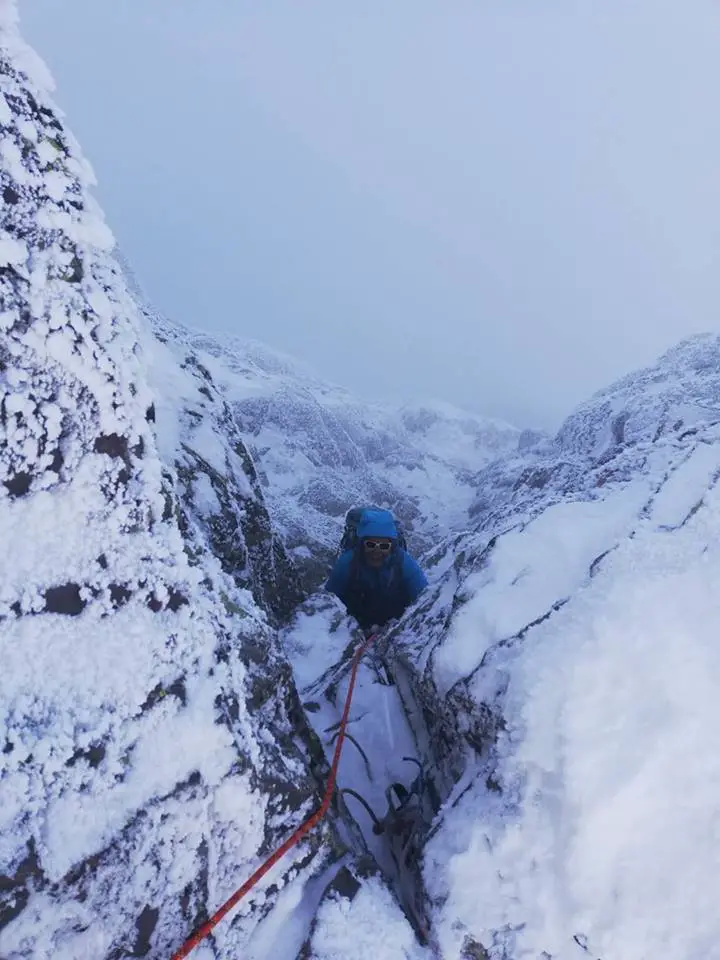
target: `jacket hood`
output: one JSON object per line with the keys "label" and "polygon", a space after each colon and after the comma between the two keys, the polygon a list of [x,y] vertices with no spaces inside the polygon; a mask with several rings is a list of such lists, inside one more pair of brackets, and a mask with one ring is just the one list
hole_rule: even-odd
{"label": "jacket hood", "polygon": [[396,540],[398,536],[397,528],[392,516],[389,512],[384,510],[368,509],[364,513],[357,527],[357,534],[358,538],[362,539],[370,537],[382,537],[389,538]]}

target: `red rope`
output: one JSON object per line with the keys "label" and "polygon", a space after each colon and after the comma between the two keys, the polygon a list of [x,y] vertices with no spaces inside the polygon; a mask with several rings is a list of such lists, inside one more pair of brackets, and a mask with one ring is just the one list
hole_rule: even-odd
{"label": "red rope", "polygon": [[302,824],[293,833],[214,914],[211,918],[196,930],[173,956],[171,960],[182,960],[211,933],[220,922],[249,892],[274,865],[324,818],[329,808],[335,787],[340,759],[360,660],[375,638],[374,634],[365,640],[358,649],[353,658],[349,685],[327,785],[319,808]]}

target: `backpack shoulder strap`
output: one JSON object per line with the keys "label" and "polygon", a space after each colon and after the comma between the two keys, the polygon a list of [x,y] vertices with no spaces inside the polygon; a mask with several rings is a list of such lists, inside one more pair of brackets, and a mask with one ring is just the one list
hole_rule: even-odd
{"label": "backpack shoulder strap", "polygon": [[359,543],[354,546],[352,552],[352,556],[350,561],[348,582],[351,587],[357,590],[361,585],[361,566],[362,562],[361,555],[361,547]]}

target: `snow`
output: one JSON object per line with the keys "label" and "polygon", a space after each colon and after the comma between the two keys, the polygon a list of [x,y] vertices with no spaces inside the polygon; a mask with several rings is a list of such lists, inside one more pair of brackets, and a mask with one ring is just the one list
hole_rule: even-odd
{"label": "snow", "polygon": [[385,885],[373,877],[365,881],[352,901],[339,897],[328,901],[320,906],[317,917],[317,927],[313,939],[314,957],[318,960],[366,960],[369,956],[377,960],[424,960],[428,952],[419,947],[409,925],[401,916]]}
{"label": "snow", "polygon": [[[128,538],[123,529],[123,517],[118,512],[116,524],[85,526],[77,520],[86,512],[99,521],[111,516],[102,490],[97,483],[97,464],[89,459],[82,463],[71,483],[61,490],[41,490],[34,498],[17,500],[5,506],[3,526],[9,541],[18,544],[26,543],[28,548],[2,552],[0,556],[0,610],[21,594],[21,605],[25,605],[46,584],[81,580],[98,570],[98,557],[107,552],[114,557],[114,570],[122,582],[137,580],[137,556],[145,550],[157,550],[160,546],[151,535],[138,533],[135,537],[136,556],[124,549]],[[180,545],[180,538],[171,536],[165,548],[168,553]],[[32,550],[32,531],[44,545],[43,551]],[[40,532],[56,528],[63,533],[55,537],[42,536]]]}
{"label": "snow", "polygon": [[[155,316],[151,331],[108,255],[115,242],[88,190],[93,174],[69,133],[15,107],[27,81],[42,102],[53,81],[16,34],[14,3],[0,0],[1,46],[30,78],[1,73],[2,173],[32,197],[7,214],[22,240],[4,228],[0,238],[3,346],[12,364],[0,367],[3,442],[0,517],[6,548],[0,560],[0,875],[12,879],[25,861],[31,874],[27,904],[0,929],[0,956],[68,960],[117,954],[145,904],[163,907],[152,955],[181,942],[193,917],[177,912],[187,890],[205,876],[189,911],[218,906],[250,875],[270,847],[314,808],[311,790],[296,807],[262,783],[283,775],[294,785],[309,774],[299,737],[278,697],[256,716],[248,707],[251,676],[286,651],[306,713],[329,760],[347,689],[349,661],[361,638],[332,597],[311,597],[279,637],[270,632],[268,615],[211,554],[202,523],[222,514],[223,483],[233,480],[232,496],[260,504],[235,418],[251,446],[272,511],[296,558],[321,566],[335,545],[345,507],[358,500],[383,501],[408,515],[418,545],[432,548],[431,589],[387,640],[416,674],[390,685],[374,650],[361,663],[337,784],[362,795],[379,818],[387,811],[387,787],[444,762],[443,750],[466,750],[465,769],[443,798],[424,851],[423,871],[433,946],[444,960],[464,960],[482,943],[491,959],[720,960],[720,917],[715,904],[720,863],[720,643],[720,365],[720,338],[699,337],[673,348],[658,364],[602,391],[567,419],[558,436],[519,457],[517,429],[435,401],[395,409],[362,403],[259,343],[183,331]],[[313,960],[423,960],[431,950],[420,947],[409,921],[413,879],[355,797],[343,794],[347,817],[333,824],[350,851],[369,850],[375,862],[352,899],[325,892],[338,867],[323,827],[269,873],[195,956],[294,960],[307,940]],[[422,732],[434,709],[447,712],[457,743],[434,743]],[[67,587],[80,610],[53,613],[47,596]],[[32,322],[22,321],[16,290],[24,290]],[[479,726],[489,744],[470,745],[472,725]],[[181,504],[175,495],[182,475],[189,494]],[[222,721],[231,696],[236,719]],[[11,492],[26,472],[28,491]],[[276,728],[292,743],[284,755]],[[263,661],[245,666],[244,649]],[[413,688],[429,699],[409,704]]]}
{"label": "snow", "polygon": [[496,453],[502,453],[508,451],[508,438],[518,439],[520,431],[507,423],[494,418],[478,416],[448,403],[436,400],[430,403],[404,405],[399,411],[399,416],[407,430],[420,436],[427,451],[440,460],[474,472]]}
{"label": "snow", "polygon": [[[418,773],[417,766],[406,758],[417,758],[417,748],[396,686],[380,682],[375,651],[370,649],[360,663],[347,729],[348,733],[338,767],[338,788],[357,790],[380,820],[388,813],[387,787],[398,781],[408,787]],[[301,610],[281,639],[292,663],[302,701],[309,703],[308,716],[325,749],[329,763],[335,750],[335,733],[343,711],[348,690],[350,656],[364,640],[347,618],[338,619],[338,606],[333,597],[315,598],[307,609]],[[352,905],[342,901],[318,913],[319,946],[312,942],[318,956],[367,956],[377,949],[376,934],[365,929],[365,917],[374,910],[382,916],[385,956],[421,958],[427,954],[418,947],[412,928],[384,888],[390,882],[401,896],[407,892],[407,882],[384,835],[375,835],[370,817],[354,796],[345,795],[344,801],[385,879],[381,886],[378,881],[364,882]],[[339,951],[344,941],[346,954],[322,951]]]}
{"label": "snow", "polygon": [[207,516],[211,516],[220,511],[221,506],[212,484],[206,474],[202,474],[193,481],[193,501],[199,512]]}
{"label": "snow", "polygon": [[[101,794],[76,796],[66,793],[48,806],[45,866],[49,879],[59,881],[71,867],[107,844],[128,821],[132,813],[168,793],[197,769],[210,787],[219,786],[236,757],[231,734],[213,722],[212,702],[216,694],[214,686],[206,683],[194,684],[200,691],[190,691],[192,706],[189,710],[178,710],[177,701],[156,712],[152,727],[134,747],[132,769],[120,784],[107,785]],[[257,799],[246,785],[233,778],[222,783],[221,803],[225,800],[225,813],[233,809],[227,802],[228,791],[232,791],[236,801],[232,823],[245,825],[235,831],[237,857],[248,860],[256,853],[263,839],[262,821],[258,825],[256,817],[248,817],[249,812],[257,809]]]}
{"label": "snow", "polygon": [[[594,576],[575,589],[571,601],[531,631],[513,663],[504,711],[507,727],[498,744],[498,776],[505,798],[492,800],[482,789],[480,779],[446,815],[445,825],[427,847],[425,876],[431,895],[449,898],[437,928],[445,957],[457,957],[466,931],[488,945],[502,931],[515,959],[546,954],[561,960],[578,960],[577,934],[592,956],[637,960],[659,954],[674,959],[720,956],[720,922],[714,903],[714,881],[720,861],[720,763],[711,733],[719,724],[720,649],[716,639],[720,616],[720,497],[706,482],[715,473],[718,446],[699,446],[671,477],[660,515],[679,505],[680,477],[692,481],[676,518],[697,498],[705,478],[703,506],[678,530],[659,529],[653,513],[607,557]],[[554,516],[556,536],[572,539],[577,527],[569,514],[563,527]],[[615,517],[608,502],[600,505],[608,532]]]}
{"label": "snow", "polygon": [[701,501],[710,485],[717,480],[720,470],[720,451],[715,443],[702,442],[692,449],[686,460],[677,466],[667,481],[663,483],[660,491],[650,507],[649,514],[650,519],[661,528],[670,529],[680,526]]}
{"label": "snow", "polygon": [[293,883],[282,891],[273,910],[258,926],[247,946],[244,955],[249,960],[296,960],[302,947],[310,932],[313,921],[327,884],[331,881],[337,868],[336,866],[313,877],[306,871],[301,873],[299,882]]}
{"label": "snow", "polygon": [[293,676],[300,691],[308,687],[339,661],[343,652],[355,639],[350,621],[344,621],[336,631],[332,629],[332,613],[342,608],[328,597],[323,611],[319,612],[315,605],[308,609],[301,608],[296,614],[293,620],[292,628],[283,635],[283,645],[293,665]]}
{"label": "snow", "polygon": [[0,124],[7,125],[11,122],[12,116],[11,112],[4,94],[0,92]]}
{"label": "snow", "polygon": [[28,254],[26,243],[0,233],[0,266],[5,266],[23,264],[27,259]]}
{"label": "snow", "polygon": [[[181,336],[161,342],[153,337],[150,330],[144,329],[141,335],[146,375],[154,390],[155,410],[159,451],[163,461],[172,462],[182,457],[183,446],[191,445],[193,450],[202,457],[209,466],[222,476],[228,473],[228,447],[219,434],[217,424],[208,414],[210,404],[207,392],[210,386],[195,366],[186,364],[191,347]],[[209,512],[217,498],[204,478],[196,486],[199,505]],[[243,495],[253,497],[254,493],[241,470],[235,470],[235,476]]]}
{"label": "snow", "polygon": [[487,563],[464,581],[460,594],[468,599],[455,618],[448,634],[434,658],[434,675],[440,694],[446,694],[456,681],[473,673],[490,647],[494,644],[514,636],[527,625],[548,614],[555,604],[565,601],[588,576],[591,563],[613,546],[643,505],[650,492],[649,482],[638,481],[619,491],[608,501],[567,501],[550,506],[535,519],[510,531],[500,538]]}

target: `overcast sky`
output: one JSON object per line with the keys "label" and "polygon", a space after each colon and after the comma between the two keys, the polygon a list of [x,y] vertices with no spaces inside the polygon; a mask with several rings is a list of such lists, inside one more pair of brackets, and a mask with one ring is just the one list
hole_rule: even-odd
{"label": "overcast sky", "polygon": [[25,35],[48,62],[58,83],[57,99],[99,176],[98,194],[114,232],[158,308],[187,325],[255,337],[311,363],[318,373],[369,397],[444,399],[522,425],[553,426],[586,396],[693,332],[720,328],[720,6],[713,0],[385,0],[19,0]]}

